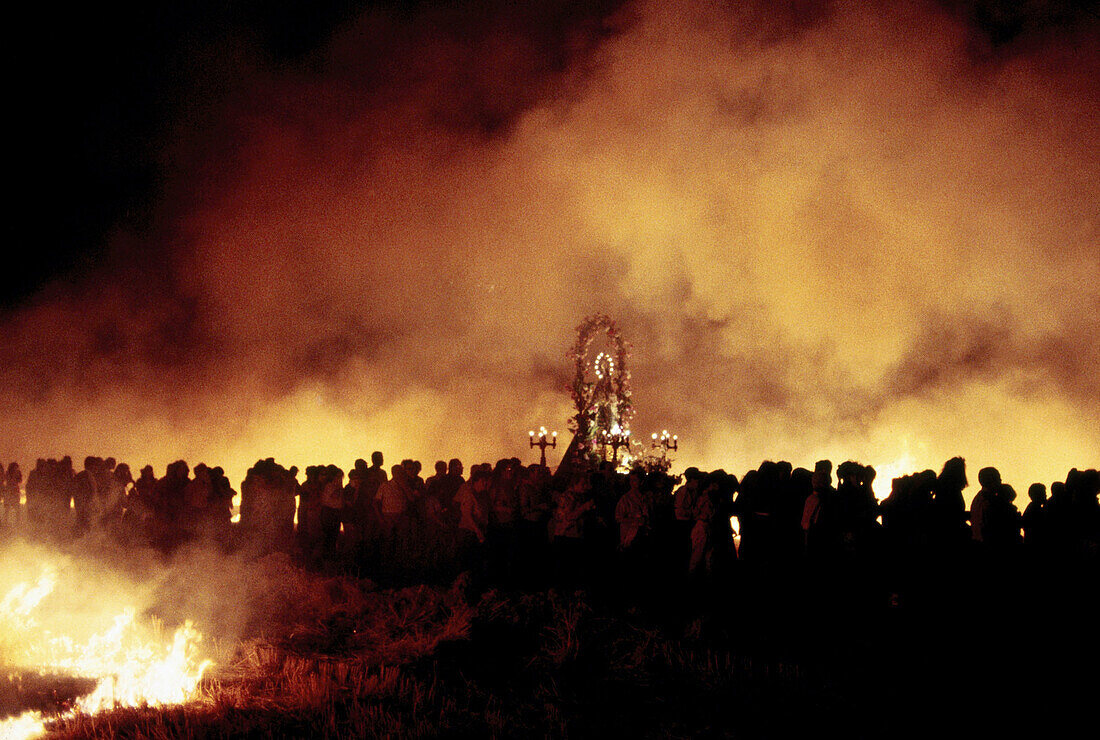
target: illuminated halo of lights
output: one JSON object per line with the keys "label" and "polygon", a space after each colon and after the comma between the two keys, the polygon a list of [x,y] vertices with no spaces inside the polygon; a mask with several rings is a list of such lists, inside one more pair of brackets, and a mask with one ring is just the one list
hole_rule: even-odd
{"label": "illuminated halo of lights", "polygon": [[571,391],[576,413],[570,422],[570,429],[576,433],[579,439],[587,443],[591,435],[593,420],[590,405],[595,384],[586,381],[586,371],[591,365],[588,358],[590,348],[593,341],[602,331],[613,345],[613,355],[601,351],[595,360],[597,380],[604,380],[600,366],[606,359],[611,387],[616,396],[616,412],[620,426],[627,428],[634,412],[631,395],[628,363],[630,348],[615,321],[605,314],[596,314],[587,317],[577,328],[577,338],[569,354],[574,364],[575,371]]}

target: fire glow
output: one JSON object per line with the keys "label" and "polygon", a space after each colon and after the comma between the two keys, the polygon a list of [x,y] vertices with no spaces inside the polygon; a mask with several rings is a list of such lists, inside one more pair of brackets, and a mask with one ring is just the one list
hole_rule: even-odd
{"label": "fire glow", "polygon": [[[51,563],[43,565],[39,578],[32,582],[21,582],[10,588],[0,601],[0,658],[8,668],[96,680],[95,688],[89,693],[75,700],[69,712],[92,714],[119,706],[164,706],[184,703],[196,698],[200,681],[212,663],[200,654],[201,633],[188,620],[167,638],[158,623],[140,620],[134,607],[123,607],[110,623],[83,639],[67,634],[59,634],[42,623],[40,617],[59,606],[53,601],[64,600],[65,594],[58,592],[60,567]],[[0,722],[0,736],[7,738],[33,737],[45,732],[50,716],[31,710]]]}

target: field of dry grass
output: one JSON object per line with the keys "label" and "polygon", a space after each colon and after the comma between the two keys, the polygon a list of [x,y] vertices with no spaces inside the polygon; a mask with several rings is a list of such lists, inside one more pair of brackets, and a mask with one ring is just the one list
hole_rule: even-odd
{"label": "field of dry grass", "polygon": [[1076,618],[1038,650],[1025,651],[1008,619],[1049,613],[1057,605],[1014,590],[1006,601],[951,596],[919,609],[896,609],[886,603],[852,606],[850,596],[830,588],[824,601],[807,600],[805,592],[754,587],[748,578],[718,600],[685,590],[637,602],[592,592],[472,590],[463,579],[448,587],[422,585],[388,590],[348,577],[323,577],[288,568],[242,639],[210,644],[216,668],[205,677],[198,700],[171,709],[129,708],[55,721],[49,731],[57,738],[427,737],[448,736],[511,737],[786,737],[841,732],[847,737],[915,736],[943,730],[958,716],[988,722],[974,707],[994,708],[1010,726],[1028,709],[1028,682],[1045,681],[1044,705],[1072,714],[1096,684],[1079,683],[1064,670],[1061,654],[1100,655],[1096,639],[1079,641],[1099,602],[1075,603]]}
{"label": "field of dry grass", "polygon": [[378,590],[365,580],[300,574],[268,608],[261,629],[244,641],[211,645],[216,668],[204,680],[198,700],[172,709],[128,708],[56,721],[50,728],[52,738],[284,737],[587,736],[598,734],[689,737],[716,730],[720,733],[758,721],[769,706],[813,695],[814,678],[803,664],[740,655],[700,639],[698,622],[671,629],[640,614],[635,608],[603,603],[580,592],[471,593],[462,580],[450,587],[419,586]]}

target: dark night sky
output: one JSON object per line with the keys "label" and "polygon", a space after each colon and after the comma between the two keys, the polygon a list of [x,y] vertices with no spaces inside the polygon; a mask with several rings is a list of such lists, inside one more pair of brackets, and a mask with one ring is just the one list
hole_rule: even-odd
{"label": "dark night sky", "polygon": [[[223,75],[233,76],[231,66],[219,67],[217,56],[236,41],[245,38],[277,66],[310,65],[313,53],[325,43],[334,29],[371,9],[406,17],[460,5],[479,8],[475,15],[507,14],[516,3],[487,1],[467,3],[402,0],[288,0],[227,3],[203,0],[194,2],[109,3],[60,8],[50,5],[16,11],[10,25],[15,42],[5,52],[15,91],[13,151],[17,167],[17,203],[6,226],[8,242],[26,245],[20,274],[4,282],[0,305],[12,308],[53,278],[78,275],[101,258],[114,227],[147,228],[167,175],[165,161],[157,152],[187,109],[184,97],[218,97]],[[974,54],[996,60],[1038,40],[1097,23],[1099,2],[984,0],[942,0],[942,4],[972,28]],[[809,17],[818,16],[829,3],[796,1],[779,5],[786,14]],[[587,10],[565,9],[564,14],[587,15]],[[603,3],[610,12],[619,3]]]}
{"label": "dark night sky", "polygon": [[[53,278],[73,279],[101,259],[116,226],[139,232],[149,229],[171,167],[160,152],[177,125],[218,101],[232,79],[234,50],[244,43],[277,69],[311,68],[315,54],[335,29],[370,11],[405,20],[432,13],[467,15],[475,20],[516,11],[514,2],[461,3],[406,0],[294,0],[235,2],[198,1],[194,2],[113,3],[60,10],[52,6],[19,10],[11,25],[17,42],[6,51],[8,68],[14,70],[17,143],[14,150],[20,186],[15,216],[7,225],[9,239],[29,245],[19,279],[7,280],[0,297],[2,307],[12,308]],[[613,8],[618,2],[563,3],[557,24]],[[543,14],[528,10],[516,13],[523,23],[538,23]]]}
{"label": "dark night sky", "polygon": [[21,184],[7,229],[9,242],[26,244],[24,266],[18,278],[6,280],[1,302],[8,308],[20,302],[52,278],[79,274],[100,259],[114,227],[147,228],[166,176],[166,164],[157,152],[187,109],[183,98],[217,94],[219,75],[232,75],[231,68],[211,70],[216,78],[207,78],[197,66],[200,59],[217,55],[219,48],[242,36],[254,41],[276,64],[296,64],[324,41],[334,26],[356,14],[358,4],[333,0],[310,2],[246,3],[198,2],[109,3],[59,8],[50,4],[17,11],[9,23],[14,40],[5,53],[18,101],[12,116],[17,134],[13,151]]}

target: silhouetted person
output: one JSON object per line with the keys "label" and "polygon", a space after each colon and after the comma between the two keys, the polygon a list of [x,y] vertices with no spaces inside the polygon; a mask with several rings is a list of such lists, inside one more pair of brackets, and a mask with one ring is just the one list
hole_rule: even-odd
{"label": "silhouetted person", "polygon": [[112,467],[105,484],[103,500],[103,509],[101,521],[105,524],[113,524],[121,521],[130,492],[130,489],[134,482],[129,465],[125,463],[120,463]]}
{"label": "silhouetted person", "polygon": [[4,475],[3,486],[3,498],[5,522],[14,526],[20,523],[22,509],[21,505],[22,473],[17,462],[11,462],[8,466]]}
{"label": "silhouetted person", "polygon": [[1073,508],[1064,481],[1054,481],[1050,487],[1050,495],[1044,507],[1051,547],[1062,554],[1067,554],[1071,547],[1071,543],[1073,527]]}
{"label": "silhouetted person", "polygon": [[210,471],[212,490],[210,505],[206,513],[206,531],[212,534],[217,542],[226,547],[230,544],[230,538],[233,502],[236,492],[221,466],[214,466]]}
{"label": "silhouetted person", "polygon": [[49,482],[49,497],[51,501],[51,524],[60,527],[57,532],[71,531],[75,505],[75,479],[76,475],[71,457],[67,455],[55,463]]}
{"label": "silhouetted person", "polygon": [[711,472],[703,478],[700,484],[700,494],[697,498],[693,513],[694,523],[690,536],[691,540],[691,552],[688,569],[689,576],[697,579],[709,576],[714,573],[716,548],[720,545],[716,520],[721,514],[720,499],[723,482],[720,475]]}
{"label": "silhouetted person", "polygon": [[299,490],[297,541],[304,561],[309,567],[316,568],[320,566],[323,558],[323,532],[321,506],[321,491],[324,485],[324,466],[310,465],[305,468],[305,478]]}
{"label": "silhouetted person", "polygon": [[342,492],[342,503],[341,516],[343,539],[348,554],[358,563],[365,538],[365,521],[361,514],[363,507],[363,478],[367,469],[365,460],[357,459],[347,475],[348,481]]}
{"label": "silhouetted person", "polygon": [[678,554],[677,559],[681,564],[681,573],[686,573],[690,562],[691,550],[691,533],[695,523],[694,514],[697,499],[699,495],[699,488],[702,475],[697,467],[689,467],[684,472],[684,483],[676,489],[673,495],[673,503],[675,519],[675,535],[676,547]]}
{"label": "silhouetted person", "polygon": [[320,507],[321,542],[321,560],[330,567],[336,561],[339,543],[340,529],[342,521],[345,501],[344,496],[344,471],[335,465],[324,466],[319,477],[320,483],[319,503]]}
{"label": "silhouetted person", "polygon": [[490,503],[488,541],[491,575],[495,579],[506,579],[511,576],[516,552],[517,521],[519,513],[519,480],[516,467],[509,458],[498,461],[495,467],[489,493]]}
{"label": "silhouetted person", "polygon": [[[800,467],[793,469],[777,511],[777,543],[781,562],[788,564],[795,562],[802,557],[804,550],[802,523],[802,516],[806,501],[813,492],[813,473],[808,469]],[[739,487],[743,488],[745,484],[743,479]]]}
{"label": "silhouetted person", "polygon": [[970,517],[972,538],[975,542],[984,543],[988,535],[989,528],[988,515],[990,507],[1000,494],[1002,482],[999,471],[992,467],[984,467],[979,472],[978,477],[981,488],[971,502]]}
{"label": "silhouetted person", "polygon": [[455,500],[458,490],[465,481],[463,464],[458,458],[453,458],[448,461],[448,468],[442,495],[446,501],[449,501],[448,509],[452,523],[452,525],[457,524],[459,516],[458,506]]}
{"label": "silhouetted person", "polygon": [[361,474],[358,500],[351,503],[354,513],[362,528],[362,538],[357,558],[363,567],[376,564],[381,553],[383,537],[378,495],[380,487],[387,482],[388,476],[383,466],[384,461],[383,454],[379,451],[374,451],[371,456],[371,464]]}
{"label": "silhouetted person", "polygon": [[808,496],[804,505],[801,523],[807,556],[814,560],[829,557],[835,553],[837,542],[839,536],[834,523],[835,491],[832,487],[832,463],[826,459],[816,462],[812,478],[812,493]]}
{"label": "silhouetted person", "polygon": [[1015,548],[1020,542],[1020,531],[1021,527],[1020,514],[1015,504],[1016,492],[1009,484],[1002,483],[992,500],[985,514],[983,526],[984,534],[983,541],[992,548],[996,549],[999,554],[1006,554]]}
{"label": "silhouetted person", "polygon": [[195,536],[201,531],[213,494],[213,487],[209,467],[201,462],[195,465],[192,478],[187,484],[184,490],[184,501],[182,522],[184,530],[191,536]]}
{"label": "silhouetted person", "polygon": [[45,491],[46,465],[45,459],[38,458],[34,466],[28,474],[25,483],[26,507],[27,520],[36,525],[43,524],[48,506],[47,495]]}
{"label": "silhouetted person", "polygon": [[638,576],[644,572],[648,557],[653,515],[651,502],[643,490],[644,471],[636,468],[627,476],[628,488],[616,504],[615,517],[619,533],[618,549],[622,560],[627,581],[633,584],[638,584]]}
{"label": "silhouetted person", "polygon": [[547,575],[549,560],[549,540],[548,527],[554,504],[551,492],[552,475],[547,467],[532,463],[523,473],[519,487],[518,556],[519,571],[529,584],[541,584]]}
{"label": "silhouetted person", "polygon": [[181,525],[183,518],[186,498],[185,493],[189,480],[190,468],[184,460],[177,460],[167,466],[165,476],[158,481],[156,495],[158,532],[157,537],[158,544],[162,547],[172,547],[180,541],[182,532]]}
{"label": "silhouetted person", "polygon": [[379,486],[377,494],[384,547],[384,567],[394,572],[407,566],[408,538],[411,533],[411,511],[415,501],[415,496],[407,467],[399,464],[391,467],[391,479]]}
{"label": "silhouetted person", "polygon": [[551,521],[551,531],[558,582],[567,586],[576,585],[581,576],[585,561],[584,534],[586,514],[593,511],[595,507],[588,478],[578,474],[558,499]]}
{"label": "silhouetted person", "polygon": [[747,562],[761,561],[770,562],[774,561],[777,544],[777,531],[776,516],[781,507],[785,489],[789,486],[791,467],[786,461],[777,462],[765,460],[758,468],[750,486],[743,485],[736,506],[741,538],[741,558]]}
{"label": "silhouetted person", "polygon": [[146,465],[140,470],[139,475],[131,488],[124,504],[124,520],[135,528],[141,539],[146,540],[154,535],[157,505],[156,501],[157,485],[157,480],[152,466]]}
{"label": "silhouetted person", "polygon": [[84,532],[89,528],[92,518],[93,504],[98,494],[97,458],[90,456],[85,458],[83,470],[74,477],[73,497],[75,521],[75,531],[79,534]]}
{"label": "silhouetted person", "polygon": [[[710,521],[711,557],[712,572],[720,577],[729,573],[738,554],[735,548],[731,520],[734,513],[734,498],[739,489],[739,485],[736,476],[720,469],[712,472],[715,485],[711,486],[708,494],[713,502],[715,513]],[[778,550],[778,517],[774,508],[770,526],[770,535],[771,539],[770,556],[775,560]],[[779,484],[783,490],[789,488],[791,471],[790,464],[785,462],[779,464],[780,473]]]}
{"label": "silhouetted person", "polygon": [[837,468],[838,481],[835,498],[837,506],[835,520],[839,529],[840,541],[844,552],[850,557],[855,556],[868,540],[877,515],[878,505],[873,493],[872,485],[875,475],[873,468],[866,467],[850,460],[840,464]]}
{"label": "silhouetted person", "polygon": [[426,480],[424,492],[419,501],[419,514],[422,526],[421,564],[427,576],[433,576],[441,572],[444,563],[451,558],[450,525],[449,509],[452,502],[448,500],[446,489],[447,463],[439,459],[434,465],[435,473]]}
{"label": "silhouetted person", "polygon": [[1046,519],[1046,512],[1043,507],[1046,503],[1046,487],[1041,483],[1033,483],[1027,490],[1028,503],[1021,519],[1024,531],[1024,544],[1030,549],[1040,552],[1045,551],[1049,534]]}
{"label": "silhouetted person", "polygon": [[461,571],[469,573],[479,586],[485,575],[485,551],[489,513],[489,489],[491,481],[491,471],[488,466],[474,465],[471,471],[469,480],[462,483],[454,499],[459,509],[459,520],[457,529],[456,558]]}
{"label": "silhouetted person", "polygon": [[955,457],[946,461],[935,482],[932,511],[932,525],[934,529],[934,540],[939,549],[950,548],[961,543],[966,536],[966,507],[962,492],[969,485],[965,467],[965,460],[961,457]]}

